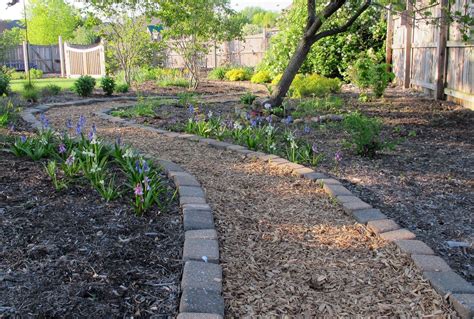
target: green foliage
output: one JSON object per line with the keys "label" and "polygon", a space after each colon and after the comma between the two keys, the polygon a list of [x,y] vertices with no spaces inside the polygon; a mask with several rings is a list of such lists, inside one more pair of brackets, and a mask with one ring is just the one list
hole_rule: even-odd
{"label": "green foliage", "polygon": [[123,84],[117,84],[115,88],[115,91],[118,93],[127,93],[129,90],[129,85],[125,83],[121,83]]}
{"label": "green foliage", "polygon": [[32,84],[32,85],[25,84],[25,87],[23,91],[21,91],[21,95],[24,100],[28,102],[37,102],[39,98],[40,94],[38,89]]}
{"label": "green foliage", "polygon": [[63,0],[32,0],[28,2],[27,7],[28,37],[31,44],[48,45],[57,44],[58,37],[62,36],[63,40],[68,40],[72,38],[75,29],[79,22],[79,15],[76,9],[72,6],[68,4]]}
{"label": "green foliage", "polygon": [[336,93],[340,91],[341,85],[341,81],[338,79],[331,79],[315,74],[305,76],[298,74],[293,81],[290,90],[290,95],[295,98],[298,98],[310,96],[324,96],[330,93]]}
{"label": "green foliage", "polygon": [[234,68],[236,69],[231,69],[225,73],[225,78],[230,81],[243,81],[250,80],[252,76],[253,72],[252,68]]}
{"label": "green foliage", "polygon": [[388,64],[384,63],[376,63],[375,59],[365,55],[357,60],[354,65],[350,68],[349,73],[351,80],[355,84],[365,93],[366,90],[370,88],[376,97],[381,97],[389,83],[394,79],[394,75],[392,72],[388,72]]}
{"label": "green foliage", "polygon": [[44,130],[41,130],[37,136],[27,137],[23,136],[19,138],[16,138],[14,143],[11,147],[11,151],[17,156],[25,156],[30,158],[33,160],[38,160],[42,158],[50,157],[54,157],[57,155],[53,141],[53,132],[48,129]]}
{"label": "green foliage", "polygon": [[132,107],[125,108],[117,110],[111,112],[111,115],[125,118],[144,117],[153,117],[156,115],[155,110],[160,104],[160,100],[156,100],[140,98],[137,103],[137,104]]}
{"label": "green foliage", "polygon": [[194,105],[198,102],[195,94],[190,92],[182,92],[177,94],[178,100],[178,105],[182,107],[186,107],[190,105]]}
{"label": "green foliage", "polygon": [[0,33],[0,61],[5,61],[7,52],[14,48],[18,45],[20,45],[23,38],[21,29],[16,27],[10,30],[4,30],[4,31]]}
{"label": "green foliage", "polygon": [[57,173],[57,163],[54,159],[50,161],[49,160],[47,165],[45,165],[45,169],[53,184],[53,185],[57,191],[60,190],[67,188],[67,184],[62,180],[59,179]]}
{"label": "green foliage", "polygon": [[33,79],[39,79],[43,77],[43,71],[39,69],[35,69],[33,68],[29,70],[30,74],[30,78]]}
{"label": "green foliage", "polygon": [[343,104],[343,100],[336,96],[329,96],[322,98],[315,98],[301,102],[297,105],[296,110],[291,114],[295,118],[301,118],[313,116],[325,112],[338,113]]}
{"label": "green foliage", "polygon": [[380,135],[382,127],[382,123],[379,119],[367,117],[357,112],[355,112],[348,115],[344,118],[344,127],[350,136],[347,144],[354,149],[357,154],[370,157],[373,157],[379,151],[391,147],[390,143],[383,142]]}
{"label": "green foliage", "polygon": [[14,122],[16,119],[18,115],[18,108],[15,108],[15,107],[11,99],[6,97],[0,97],[0,127],[5,127],[10,123]]}
{"label": "green foliage", "polygon": [[87,97],[91,95],[96,84],[96,80],[92,77],[87,75],[86,76],[82,76],[77,79],[74,83],[73,90],[75,92],[80,96],[83,97]]}
{"label": "green foliage", "polygon": [[62,90],[61,87],[55,84],[48,84],[47,86],[42,89],[42,95],[45,96],[53,96],[58,95],[61,91]]}
{"label": "green foliage", "polygon": [[259,7],[247,7],[242,10],[238,13],[243,19],[243,21],[248,25],[257,26],[261,28],[263,27],[270,28],[275,26],[277,18],[278,18],[279,14],[275,12],[263,9]]}
{"label": "green foliage", "polygon": [[215,80],[223,80],[225,79],[225,75],[230,69],[229,67],[223,66],[219,66],[210,71],[208,75],[208,79]]}
{"label": "green foliage", "polygon": [[272,79],[270,72],[265,70],[262,70],[257,72],[252,76],[251,81],[253,83],[260,83],[258,84],[265,83],[269,83],[273,80]]}
{"label": "green foliage", "polygon": [[113,94],[115,87],[115,83],[114,79],[108,76],[106,76],[101,79],[101,86],[104,92],[107,96],[111,96]]}
{"label": "green foliage", "polygon": [[250,92],[246,92],[245,94],[240,97],[240,102],[247,105],[252,105],[252,104],[257,97],[257,96],[253,94]]}
{"label": "green foliage", "polygon": [[7,95],[10,93],[10,77],[0,69],[0,97]]}
{"label": "green foliage", "polygon": [[162,33],[165,40],[174,40],[168,42],[172,48],[182,56],[185,62],[186,68],[190,75],[190,86],[195,89],[200,82],[201,61],[201,57],[206,55],[211,47],[209,43],[214,41],[221,42],[225,40],[229,40],[240,34],[243,21],[236,16],[230,6],[230,1],[226,0],[183,0],[179,1],[158,1],[159,6],[155,13],[166,27]]}
{"label": "green foliage", "polygon": [[97,32],[95,32],[91,27],[83,26],[85,25],[77,27],[74,31],[72,38],[70,41],[71,43],[79,45],[91,45],[97,42],[98,36]]}
{"label": "green foliage", "polygon": [[[315,73],[330,77],[343,77],[346,70],[358,56],[363,51],[373,48],[377,54],[383,57],[386,25],[383,8],[378,6],[371,6],[356,21],[347,32],[321,39],[313,45],[299,72],[304,73]],[[302,37],[307,18],[307,0],[294,0],[291,8],[276,22],[280,32],[271,38],[271,45],[258,69],[268,71],[275,75],[284,71],[291,57],[296,50],[299,41]],[[353,14],[355,2],[345,6],[335,15],[325,22],[324,28],[328,29],[334,27],[339,26],[346,22],[349,16]],[[323,3],[319,3],[317,10],[320,10]]]}

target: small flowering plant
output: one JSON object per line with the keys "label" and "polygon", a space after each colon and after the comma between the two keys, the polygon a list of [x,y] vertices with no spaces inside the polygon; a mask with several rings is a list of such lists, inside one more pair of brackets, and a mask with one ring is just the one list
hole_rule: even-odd
{"label": "small flowering plant", "polygon": [[45,169],[53,184],[56,190],[61,190],[67,188],[67,186],[66,182],[58,178],[57,171],[58,173],[57,166],[57,162],[53,160],[52,161],[48,161],[48,165],[45,165]]}

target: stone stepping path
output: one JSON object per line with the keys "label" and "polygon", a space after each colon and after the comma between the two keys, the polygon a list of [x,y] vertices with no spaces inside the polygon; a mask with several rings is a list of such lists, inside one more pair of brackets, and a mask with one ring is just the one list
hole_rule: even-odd
{"label": "stone stepping path", "polygon": [[[342,190],[336,187],[324,190],[315,182],[292,175],[289,170],[257,160],[247,158],[243,154],[221,148],[211,147],[204,142],[176,138],[176,134],[159,134],[154,130],[137,125],[116,123],[95,116],[103,109],[120,106],[127,102],[115,102],[53,108],[46,113],[54,127],[62,129],[67,118],[77,121],[80,115],[86,116],[88,125],[97,124],[98,135],[113,140],[120,136],[122,141],[151,156],[175,162],[196,177],[214,214],[220,249],[220,263],[223,269],[223,292],[226,316],[235,317],[266,315],[350,316],[356,314],[362,316],[401,316],[420,317],[426,315],[451,315],[455,313],[425,279],[409,257],[394,245],[373,234],[378,232],[388,234],[396,230],[390,223],[372,222],[371,231],[346,213],[336,201],[327,196],[326,192],[334,191],[345,207],[362,204],[354,201],[344,205]],[[366,211],[361,220],[372,212]]]}

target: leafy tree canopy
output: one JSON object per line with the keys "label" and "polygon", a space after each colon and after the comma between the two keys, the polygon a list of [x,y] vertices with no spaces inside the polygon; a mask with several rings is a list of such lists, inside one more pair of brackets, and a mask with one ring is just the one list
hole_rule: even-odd
{"label": "leafy tree canopy", "polygon": [[31,44],[46,45],[57,44],[59,36],[62,36],[64,40],[68,40],[73,37],[73,33],[80,20],[78,11],[73,7],[62,0],[30,0],[27,4],[26,12],[28,25],[28,37]]}

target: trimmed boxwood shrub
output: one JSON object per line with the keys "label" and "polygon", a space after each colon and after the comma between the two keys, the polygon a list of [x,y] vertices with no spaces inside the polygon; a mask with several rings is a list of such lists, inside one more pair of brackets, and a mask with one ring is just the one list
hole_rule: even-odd
{"label": "trimmed boxwood shrub", "polygon": [[96,84],[96,80],[93,77],[86,75],[78,78],[74,83],[73,87],[73,91],[77,93],[79,96],[86,97],[92,95],[93,90]]}

